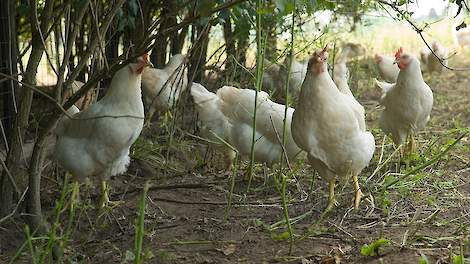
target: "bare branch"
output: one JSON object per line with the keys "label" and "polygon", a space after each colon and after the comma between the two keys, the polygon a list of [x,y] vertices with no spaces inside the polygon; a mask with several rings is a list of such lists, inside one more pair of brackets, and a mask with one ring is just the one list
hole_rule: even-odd
{"label": "bare branch", "polygon": [[423,32],[425,28],[421,28],[416,25],[405,13],[404,15],[404,11],[399,8],[396,3],[390,3],[386,1],[382,0],[377,0],[379,4],[382,4],[390,7],[396,12],[402,15],[402,16],[413,28],[419,35],[422,40],[433,55],[438,59],[440,64],[445,68],[454,71],[469,71],[470,69],[470,68],[456,68],[450,67],[444,64],[444,62],[443,61],[447,58],[440,58],[434,51],[426,40],[423,34]]}

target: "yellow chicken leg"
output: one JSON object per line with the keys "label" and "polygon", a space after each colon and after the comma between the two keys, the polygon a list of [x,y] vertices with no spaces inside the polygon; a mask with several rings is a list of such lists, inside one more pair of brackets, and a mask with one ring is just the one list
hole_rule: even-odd
{"label": "yellow chicken leg", "polygon": [[337,202],[335,198],[335,190],[334,192],[335,187],[336,179],[333,178],[333,179],[329,181],[329,187],[328,185],[329,191],[328,202],[327,206],[323,212],[320,217],[320,221],[321,220],[331,212],[337,204]]}
{"label": "yellow chicken leg", "polygon": [[415,152],[416,148],[414,137],[413,132],[412,134],[411,132],[409,137],[410,137],[408,145],[409,152],[410,156]]}
{"label": "yellow chicken leg", "polygon": [[77,181],[73,181],[72,186],[71,201],[71,207],[72,211],[74,209],[76,204],[80,201],[79,190],[79,183]]}
{"label": "yellow chicken leg", "polygon": [[122,203],[122,201],[110,201],[108,193],[109,193],[109,189],[107,185],[106,181],[101,181],[101,192],[100,209],[102,209],[102,210],[107,208],[111,209],[118,205]]}
{"label": "yellow chicken leg", "polygon": [[358,179],[357,175],[354,175],[352,178],[355,195],[354,206],[355,209],[358,209],[360,204],[361,199],[363,195],[362,196],[362,192],[359,186]]}

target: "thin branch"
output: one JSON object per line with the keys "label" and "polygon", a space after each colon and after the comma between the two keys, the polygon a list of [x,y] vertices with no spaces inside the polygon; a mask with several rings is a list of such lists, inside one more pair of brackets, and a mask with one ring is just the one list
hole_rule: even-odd
{"label": "thin branch", "polygon": [[453,68],[448,66],[444,64],[444,60],[447,58],[440,58],[434,51],[426,40],[423,34],[425,28],[421,28],[416,25],[406,14],[404,14],[402,10],[400,10],[396,3],[390,3],[386,1],[382,0],[377,0],[379,4],[382,4],[390,7],[398,13],[402,15],[402,16],[413,28],[419,35],[422,40],[433,55],[438,59],[440,64],[445,68],[454,71],[470,71],[470,68]]}
{"label": "thin branch", "polygon": [[15,207],[12,212],[0,219],[0,224],[4,222],[8,219],[10,218],[16,213],[24,199],[27,193],[28,189],[27,187],[21,196]]}
{"label": "thin branch", "polygon": [[[20,192],[20,191],[15,181],[13,176],[7,166],[2,158],[0,158],[0,162],[3,168],[3,169],[7,175],[11,183],[15,190],[17,195],[19,196]],[[1,224],[1,220],[0,222]]]}

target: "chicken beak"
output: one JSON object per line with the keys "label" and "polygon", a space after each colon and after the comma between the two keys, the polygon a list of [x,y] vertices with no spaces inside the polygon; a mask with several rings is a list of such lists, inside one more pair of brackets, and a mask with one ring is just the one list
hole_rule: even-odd
{"label": "chicken beak", "polygon": [[146,65],[146,67],[150,67],[154,68],[154,66],[152,62],[148,61]]}
{"label": "chicken beak", "polygon": [[399,58],[397,59],[395,59],[393,63],[394,64],[398,64],[399,62]]}

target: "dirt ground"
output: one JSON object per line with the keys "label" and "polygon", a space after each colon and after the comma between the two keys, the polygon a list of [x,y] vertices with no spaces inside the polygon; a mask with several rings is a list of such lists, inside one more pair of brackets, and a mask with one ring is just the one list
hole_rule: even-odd
{"label": "dirt ground", "polygon": [[[382,147],[383,136],[376,123],[380,111],[373,100],[377,95],[369,82],[359,82],[359,100],[365,105],[368,125],[376,137],[377,151],[369,167],[363,171],[360,180],[365,196],[359,210],[352,210],[353,191],[350,185],[337,188],[338,206],[323,222],[316,223],[327,202],[326,182],[322,181],[309,166],[300,162],[293,165],[294,172],[287,189],[288,213],[291,218],[308,213],[304,218],[293,224],[295,236],[292,251],[289,255],[289,241],[283,233],[287,230],[282,224],[275,230],[271,225],[284,219],[281,199],[272,180],[276,172],[257,165],[255,178],[249,193],[241,171],[236,179],[231,209],[227,212],[227,199],[230,192],[230,179],[223,172],[217,155],[205,162],[199,153],[201,143],[180,131],[176,131],[170,149],[157,124],[144,132],[140,146],[151,141],[156,145],[142,153],[133,153],[134,159],[127,174],[116,177],[111,182],[111,199],[123,201],[111,211],[101,215],[95,207],[98,191],[88,187],[89,195],[83,193],[74,222],[71,237],[65,247],[66,263],[131,263],[134,246],[135,224],[142,187],[148,181],[154,186],[149,190],[145,215],[145,234],[143,246],[147,263],[360,263],[452,263],[452,255],[462,251],[470,260],[470,169],[469,138],[465,137],[436,163],[414,174],[385,191],[382,186],[407,171],[406,165],[400,165],[395,157],[384,163],[394,149],[388,140]],[[458,136],[458,132],[448,134],[451,130],[470,126],[470,75],[466,72],[447,72],[424,76],[433,90],[435,101],[431,120],[427,129],[419,135],[418,154],[409,166],[414,168],[438,155],[445,145]],[[0,226],[0,262],[7,263],[24,243],[24,229],[21,217],[16,217]],[[49,218],[53,217],[55,200],[59,198],[62,183],[51,163],[43,180],[43,210]],[[364,256],[360,248],[381,238],[386,239],[390,244],[379,248],[377,256]],[[21,263],[30,263],[29,250],[24,250],[17,260]],[[61,216],[64,224],[69,214],[65,212]],[[379,162],[383,148],[383,159]],[[376,171],[379,164],[383,166]]]}

